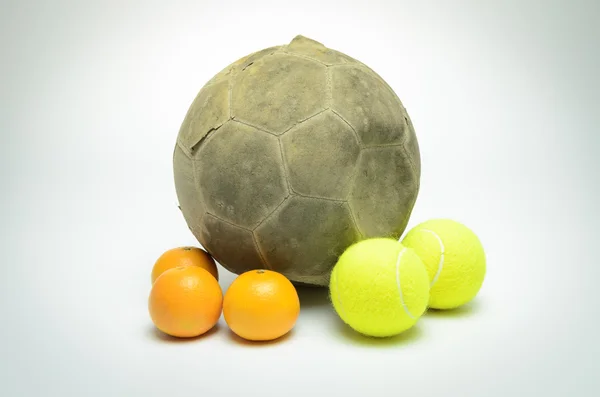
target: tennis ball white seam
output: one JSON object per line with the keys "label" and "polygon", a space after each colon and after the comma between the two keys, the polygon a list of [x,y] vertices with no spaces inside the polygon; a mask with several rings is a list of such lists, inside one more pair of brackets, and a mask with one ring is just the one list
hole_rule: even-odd
{"label": "tennis ball white seam", "polygon": [[398,255],[395,269],[396,271],[396,278],[397,286],[401,304],[404,310],[411,319],[415,319],[415,318],[410,311],[406,305],[404,301],[404,299],[401,286],[400,274],[399,270],[401,262],[402,257],[405,251],[406,251],[406,247],[404,247],[400,252]]}
{"label": "tennis ball white seam", "polygon": [[430,288],[434,286],[434,285],[437,281],[440,275],[443,268],[444,263],[445,249],[443,242],[441,238],[438,234],[431,230],[427,229],[420,229],[419,231],[423,232],[427,232],[430,233],[437,239],[440,246],[440,260],[439,260],[436,273],[430,284]]}

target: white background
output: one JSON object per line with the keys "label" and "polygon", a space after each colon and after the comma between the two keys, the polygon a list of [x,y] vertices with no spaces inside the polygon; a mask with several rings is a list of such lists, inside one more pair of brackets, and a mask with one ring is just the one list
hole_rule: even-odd
{"label": "white background", "polygon": [[[3,2],[0,12],[0,111],[3,238],[0,285],[0,396],[7,396],[333,396],[598,396],[598,330],[599,300],[594,288],[600,275],[597,256],[599,115],[600,110],[598,1],[346,1],[190,1],[13,1]],[[161,336],[152,327],[146,308],[153,261],[167,248],[196,243],[179,213],[173,184],[171,158],[177,131],[191,101],[203,84],[230,62],[259,49],[288,42],[300,33],[359,59],[380,73],[401,97],[415,124],[423,161],[422,189],[409,226],[433,217],[449,217],[464,222],[479,234],[488,254],[488,274],[480,294],[474,303],[454,313],[425,315],[414,329],[399,337],[374,343],[344,328],[327,301],[327,291],[300,291],[303,309],[293,333],[277,343],[251,346],[232,337],[222,319],[215,333],[180,343]],[[225,291],[234,276],[221,268],[221,285]]]}

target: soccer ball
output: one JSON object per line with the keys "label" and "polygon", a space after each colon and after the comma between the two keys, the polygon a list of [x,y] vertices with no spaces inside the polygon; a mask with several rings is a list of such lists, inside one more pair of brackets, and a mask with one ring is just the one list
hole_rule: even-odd
{"label": "soccer ball", "polygon": [[200,91],[189,108],[178,133],[173,158],[175,190],[183,216],[195,238],[223,267],[236,274],[253,269],[266,268],[280,272],[294,283],[321,286],[328,285],[331,269],[346,248],[361,239],[373,237],[400,237],[406,227],[419,191],[421,163],[418,144],[413,126],[404,106],[389,85],[377,74],[363,63],[303,36],[297,36],[287,45],[276,46],[253,53],[233,63],[213,77]]}

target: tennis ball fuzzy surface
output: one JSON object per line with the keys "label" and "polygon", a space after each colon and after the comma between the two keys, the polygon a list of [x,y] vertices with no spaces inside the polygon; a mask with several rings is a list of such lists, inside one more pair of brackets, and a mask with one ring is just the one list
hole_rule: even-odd
{"label": "tennis ball fuzzy surface", "polygon": [[421,260],[413,251],[394,239],[382,238],[373,238],[358,242],[348,248],[340,257],[333,269],[330,279],[330,296],[334,309],[343,321],[357,332],[371,337],[390,337],[401,333],[413,327],[426,310],[429,297],[429,278],[424,265]]}
{"label": "tennis ball fuzzy surface", "polygon": [[461,306],[471,301],[478,293],[482,286],[486,273],[486,258],[484,249],[478,237],[470,228],[459,222],[449,219],[432,219],[421,223],[410,230],[402,240],[402,244],[413,249],[422,260],[427,270],[430,284],[430,294],[429,307],[435,309],[453,309]]}

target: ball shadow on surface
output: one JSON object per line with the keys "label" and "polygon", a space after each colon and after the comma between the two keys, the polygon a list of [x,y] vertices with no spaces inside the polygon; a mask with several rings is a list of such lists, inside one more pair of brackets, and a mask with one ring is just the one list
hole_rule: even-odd
{"label": "ball shadow on surface", "polygon": [[276,345],[285,341],[292,337],[293,337],[294,329],[282,336],[276,339],[267,341],[253,341],[245,339],[239,336],[229,329],[228,334],[229,339],[236,344],[243,346],[254,347],[262,347]]}
{"label": "ball shadow on surface", "polygon": [[166,343],[188,343],[196,341],[203,339],[209,338],[219,332],[220,325],[216,324],[212,329],[201,335],[194,337],[183,338],[179,337],[175,337],[167,334],[161,331],[155,326],[152,324],[149,329],[147,333],[150,339],[161,342]]}
{"label": "ball shadow on surface", "polygon": [[330,302],[329,297],[329,289],[325,287],[310,286],[306,286],[295,286],[297,292],[300,300],[301,309],[321,307],[328,306]]}
{"label": "ball shadow on surface", "polygon": [[473,316],[477,314],[480,309],[480,304],[476,301],[472,301],[464,305],[454,309],[444,309],[446,310],[438,309],[428,308],[426,312],[422,317],[441,318],[464,318]]}
{"label": "ball shadow on surface", "polygon": [[372,347],[383,346],[387,347],[395,345],[402,345],[416,342],[424,337],[424,334],[420,327],[419,323],[415,324],[413,327],[398,335],[390,337],[375,337],[364,335],[356,331],[339,319],[337,322],[338,333],[341,334],[343,338],[353,344]]}

